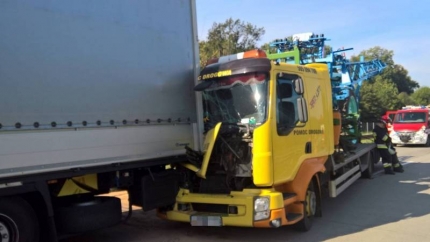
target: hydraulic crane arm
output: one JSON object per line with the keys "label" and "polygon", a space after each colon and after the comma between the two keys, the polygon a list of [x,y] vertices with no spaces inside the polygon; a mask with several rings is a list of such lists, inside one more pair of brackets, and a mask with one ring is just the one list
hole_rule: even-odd
{"label": "hydraulic crane arm", "polygon": [[345,52],[354,48],[340,49],[327,53],[325,43],[330,39],[325,38],[323,34],[317,35],[311,33],[295,34],[290,38],[280,39],[270,43],[270,47],[276,49],[276,53],[270,53],[266,56],[271,60],[293,64],[299,64],[303,65],[311,63],[324,63],[328,65],[332,87],[333,109],[342,111],[342,122],[350,138],[357,141],[360,137],[359,118],[360,87],[362,86],[363,82],[380,73],[385,69],[386,65],[378,59],[368,61],[364,61],[364,57],[361,56],[359,62],[350,62],[345,56]]}
{"label": "hydraulic crane arm", "polygon": [[362,56],[359,62],[351,62],[345,58],[344,52],[354,48],[342,49],[325,54],[325,41],[329,41],[323,34],[317,35],[310,33],[294,34],[291,38],[280,39],[270,43],[270,47],[276,48],[276,53],[269,53],[267,58],[280,62],[284,62],[292,64],[326,63],[329,67],[330,76],[332,81],[334,100],[344,100],[349,97],[351,90],[359,102],[359,92],[363,81],[367,80],[376,75],[381,73],[386,66],[383,62],[377,59],[370,61],[365,61]]}

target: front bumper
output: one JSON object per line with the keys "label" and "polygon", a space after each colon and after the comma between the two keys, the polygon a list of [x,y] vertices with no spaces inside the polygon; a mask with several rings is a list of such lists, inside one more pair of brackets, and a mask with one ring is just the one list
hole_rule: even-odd
{"label": "front bumper", "polygon": [[401,145],[412,144],[416,145],[425,144],[427,143],[428,135],[417,135],[416,133],[410,132],[406,134],[400,133],[391,133],[390,135],[392,143],[397,145],[397,144]]}
{"label": "front bumper", "polygon": [[[296,221],[288,221],[286,217],[286,212],[284,207],[284,203],[295,203],[296,201],[292,199],[289,201],[283,199],[282,193],[266,189],[246,189],[240,192],[232,192],[229,194],[201,194],[191,193],[186,189],[180,189],[174,206],[172,210],[165,212],[158,211],[158,216],[169,220],[184,222],[188,222],[193,225],[196,217],[207,221],[197,226],[229,226],[252,227],[278,227],[282,225],[290,224]],[[268,218],[263,220],[254,221],[254,202],[257,197],[268,197],[270,202],[269,208],[271,213]],[[193,218],[193,223],[190,223]]]}

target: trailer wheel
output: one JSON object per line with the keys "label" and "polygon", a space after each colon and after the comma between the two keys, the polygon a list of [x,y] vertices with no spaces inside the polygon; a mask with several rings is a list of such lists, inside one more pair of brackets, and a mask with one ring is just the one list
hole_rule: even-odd
{"label": "trailer wheel", "polygon": [[121,202],[119,198],[113,197],[97,197],[92,200],[81,203],[70,204],[66,206],[61,206],[56,209],[55,215],[58,231],[62,234],[76,234],[112,226],[120,223],[122,215]]}
{"label": "trailer wheel", "polygon": [[304,214],[304,218],[300,221],[298,223],[294,224],[294,229],[305,232],[310,230],[312,226],[313,219],[315,216],[317,212],[318,206],[318,201],[317,197],[318,195],[315,188],[314,180],[312,179],[309,184],[308,187],[304,204],[303,203]]}
{"label": "trailer wheel", "polygon": [[21,242],[32,242],[39,241],[39,226],[37,217],[35,212],[28,202],[21,198],[17,197],[10,197],[6,198],[0,198],[0,241]]}

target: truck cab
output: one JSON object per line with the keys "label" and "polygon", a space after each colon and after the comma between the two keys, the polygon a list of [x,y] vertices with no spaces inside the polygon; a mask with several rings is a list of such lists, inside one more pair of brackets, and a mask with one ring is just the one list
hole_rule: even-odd
{"label": "truck cab", "polygon": [[[328,163],[335,165],[334,160],[335,139],[334,122],[331,85],[327,65],[321,64],[295,65],[270,61],[262,50],[254,50],[213,60],[201,72],[195,90],[203,95],[205,135],[204,149],[201,158],[182,165],[194,173],[180,188],[174,206],[157,211],[159,216],[171,220],[189,222],[196,226],[225,226],[276,227],[295,223],[304,230],[309,229],[309,218],[320,215],[320,185]],[[344,167],[348,177],[357,179],[357,167],[348,171],[348,167]],[[352,183],[343,178],[334,185]],[[342,166],[343,160],[338,158],[336,166]],[[199,157],[199,153],[195,152],[192,156]]]}
{"label": "truck cab", "polygon": [[393,120],[392,129],[390,136],[394,145],[423,145],[430,146],[430,140],[429,136],[430,116],[429,118],[430,109],[424,106],[407,106],[397,111],[395,116]]}

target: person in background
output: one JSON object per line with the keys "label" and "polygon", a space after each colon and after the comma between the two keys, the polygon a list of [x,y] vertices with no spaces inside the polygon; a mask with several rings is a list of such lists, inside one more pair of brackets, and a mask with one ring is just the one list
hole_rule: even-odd
{"label": "person in background", "polygon": [[396,174],[393,172],[402,172],[404,171],[398,159],[397,158],[395,150],[393,149],[386,125],[383,119],[376,120],[376,125],[373,131],[374,141],[377,147],[376,147],[382,159],[383,166],[384,168],[385,174]]}
{"label": "person in background", "polygon": [[[388,149],[391,155],[392,163],[392,165],[394,168],[399,167],[398,169],[395,169],[395,172],[404,172],[404,171],[403,167],[398,158],[396,150],[393,145],[391,141],[391,138],[389,137],[389,142]],[[385,117],[383,117],[382,120],[385,124],[387,130],[389,136],[392,130],[392,120],[387,116]]]}
{"label": "person in background", "polygon": [[392,122],[391,118],[388,118],[390,117],[384,115],[382,118],[383,121],[385,122],[388,133],[390,136],[390,132],[392,131]]}

